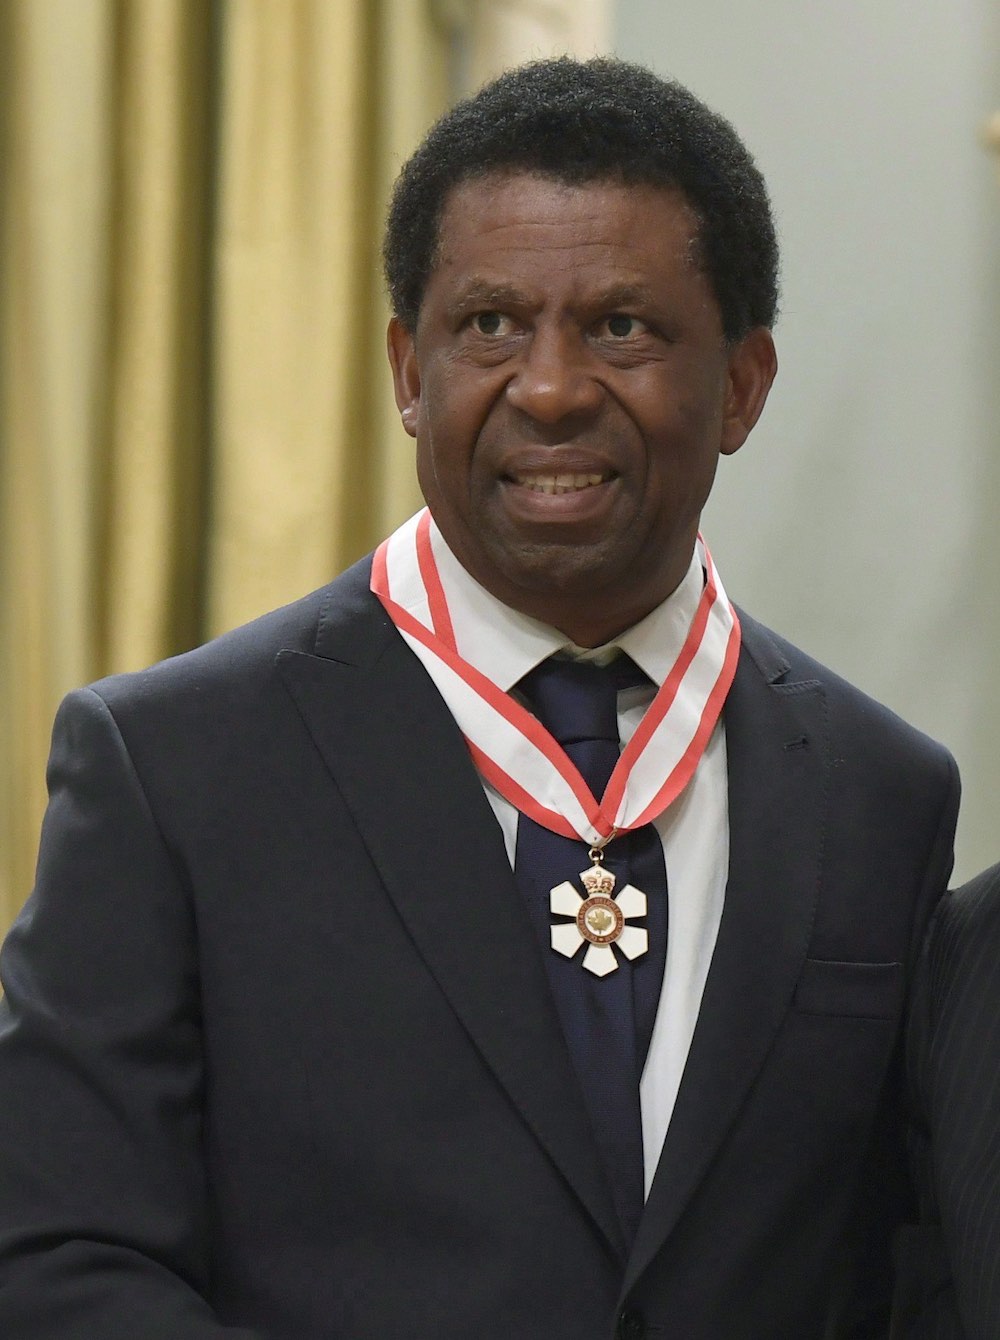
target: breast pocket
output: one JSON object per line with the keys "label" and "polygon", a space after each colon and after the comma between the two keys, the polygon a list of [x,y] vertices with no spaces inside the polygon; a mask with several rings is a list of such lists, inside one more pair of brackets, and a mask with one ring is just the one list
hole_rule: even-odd
{"label": "breast pocket", "polygon": [[849,962],[806,959],[798,980],[793,1001],[795,1009],[804,1014],[880,1019],[894,1019],[901,1009],[904,984],[903,965],[899,962]]}

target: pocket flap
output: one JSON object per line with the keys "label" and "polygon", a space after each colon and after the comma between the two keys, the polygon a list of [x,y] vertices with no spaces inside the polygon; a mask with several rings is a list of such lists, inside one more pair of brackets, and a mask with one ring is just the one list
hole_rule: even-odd
{"label": "pocket flap", "polygon": [[796,986],[794,1005],[801,1012],[855,1017],[894,1018],[900,1009],[903,987],[903,965],[899,962],[849,962],[806,959]]}

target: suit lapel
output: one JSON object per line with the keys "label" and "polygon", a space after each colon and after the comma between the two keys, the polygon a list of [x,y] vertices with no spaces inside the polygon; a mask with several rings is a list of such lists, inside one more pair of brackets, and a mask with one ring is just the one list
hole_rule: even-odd
{"label": "suit lapel", "polygon": [[725,710],[729,779],[730,863],[723,916],[692,1043],[667,1136],[630,1261],[625,1285],[628,1289],[662,1245],[708,1169],[759,1072],[790,1003],[809,940],[819,885],[830,753],[824,692],[819,682],[784,683],[787,666],[765,632],[743,615],[743,644],[739,667]]}
{"label": "suit lapel", "polygon": [[[367,845],[371,858],[416,946],[477,1048],[617,1255],[625,1256],[621,1231],[551,999],[538,950],[508,863],[503,841],[460,734],[433,685],[370,593],[360,568],[337,584],[338,599],[323,614],[315,654],[281,652],[279,670]],[[690,1052],[664,1147],[624,1283],[628,1289],[662,1245],[709,1167],[761,1067],[790,1002],[808,943],[818,889],[830,752],[822,687],[818,682],[785,683],[786,666],[765,633],[743,615],[743,650],[726,709],[730,818],[730,869],[723,917]]]}
{"label": "suit lapel", "polygon": [[507,859],[502,837],[461,735],[433,685],[367,589],[366,573],[360,568],[336,585],[341,599],[322,616],[315,656],[286,650],[279,655],[279,670],[365,841],[372,860],[415,945],[479,1051],[618,1256],[624,1257],[622,1234],[548,988],[539,951]]}

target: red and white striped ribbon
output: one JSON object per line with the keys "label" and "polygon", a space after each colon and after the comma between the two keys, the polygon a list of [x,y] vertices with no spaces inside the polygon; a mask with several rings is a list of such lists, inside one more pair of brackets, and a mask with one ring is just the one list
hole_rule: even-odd
{"label": "red and white striped ribbon", "polygon": [[458,653],[446,595],[431,546],[430,515],[425,508],[381,544],[374,557],[371,588],[428,672],[461,729],[480,774],[516,808],[552,831],[600,847],[616,833],[639,827],[661,814],[682,791],[695,771],[720,714],[735,673],[740,643],[739,623],[700,535],[697,551],[707,579],[682,650],[621,755],[602,798],[596,799],[565,752],[534,716]]}

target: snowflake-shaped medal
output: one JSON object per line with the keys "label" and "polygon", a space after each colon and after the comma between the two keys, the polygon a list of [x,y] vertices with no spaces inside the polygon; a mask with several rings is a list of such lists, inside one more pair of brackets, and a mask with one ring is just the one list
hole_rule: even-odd
{"label": "snowflake-shaped medal", "polygon": [[648,948],[648,932],[644,929],[627,925],[628,921],[646,916],[647,896],[632,885],[627,885],[614,897],[615,876],[602,866],[603,853],[594,847],[589,853],[594,866],[579,875],[588,896],[583,896],[567,880],[550,890],[550,910],[554,914],[570,917],[571,921],[552,924],[550,929],[552,949],[571,959],[585,942],[589,945],[581,963],[583,967],[595,975],[602,977],[616,970],[618,962],[611,946],[615,944],[627,959],[633,960],[645,954]]}

